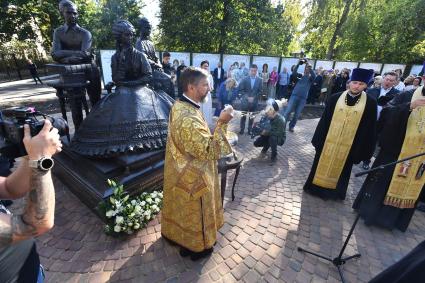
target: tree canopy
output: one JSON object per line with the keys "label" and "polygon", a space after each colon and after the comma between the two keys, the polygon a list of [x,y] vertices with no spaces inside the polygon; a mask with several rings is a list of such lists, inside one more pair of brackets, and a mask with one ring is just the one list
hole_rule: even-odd
{"label": "tree canopy", "polygon": [[[310,57],[341,60],[412,63],[422,61],[425,56],[425,22],[421,19],[425,12],[424,0],[306,0],[284,0],[280,1],[262,0],[159,0],[160,10],[160,21],[158,33],[154,39],[157,44],[157,49],[177,51],[232,53],[286,56],[302,47]],[[0,10],[0,51],[6,53],[15,50],[23,53],[23,44],[29,48],[35,48],[36,44],[43,46],[47,53],[51,48],[53,30],[63,23],[58,10],[58,0],[2,0]],[[79,24],[93,32],[93,48],[115,48],[111,32],[112,23],[118,19],[126,19],[136,25],[144,0],[75,0],[80,13]]]}

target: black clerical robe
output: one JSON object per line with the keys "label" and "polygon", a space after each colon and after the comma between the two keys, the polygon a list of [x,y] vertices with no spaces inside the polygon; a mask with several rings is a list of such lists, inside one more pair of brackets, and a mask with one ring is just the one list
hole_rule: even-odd
{"label": "black clerical robe", "polygon": [[[366,179],[353,205],[354,209],[358,210],[366,225],[375,225],[390,229],[396,228],[402,231],[406,231],[414,212],[414,208],[405,208],[403,209],[383,204],[386,195],[391,181],[395,165],[393,165],[381,170],[370,173]],[[379,124],[381,131],[379,139],[380,151],[374,163],[372,168],[398,160],[404,140],[408,120],[410,113],[410,102],[414,92],[408,91],[399,94],[390,104],[391,106],[384,109],[381,113]]]}
{"label": "black clerical robe", "polygon": [[[313,184],[313,181],[319,161],[331,123],[335,108],[338,100],[342,93],[338,93],[331,96],[324,111],[313,136],[312,143],[315,148],[316,153],[310,173],[304,186],[304,190],[309,193],[313,194],[326,199],[345,199],[347,189],[353,164],[357,164],[363,160],[369,159],[372,155],[375,147],[376,139],[376,127],[377,107],[376,100],[367,95],[366,105],[356,133],[349,153],[337,184],[336,189],[329,189]],[[360,96],[355,97],[347,96],[347,105],[352,106],[356,103]]]}

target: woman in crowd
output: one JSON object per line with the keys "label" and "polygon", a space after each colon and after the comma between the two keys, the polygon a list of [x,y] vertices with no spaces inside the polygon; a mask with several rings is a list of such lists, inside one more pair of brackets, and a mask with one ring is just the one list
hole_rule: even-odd
{"label": "woman in crowd", "polygon": [[236,80],[232,78],[228,78],[225,82],[222,83],[218,89],[216,94],[217,96],[217,100],[218,104],[215,110],[214,116],[219,116],[221,112],[226,104],[232,105],[233,102],[237,95],[237,84]]}
{"label": "woman in crowd", "polygon": [[269,98],[270,98],[274,99],[276,95],[276,89],[277,83],[279,79],[279,75],[277,71],[277,67],[273,67],[273,69],[271,73],[270,72],[269,83]]}
{"label": "woman in crowd", "polygon": [[263,64],[261,76],[262,80],[262,95],[263,97],[267,97],[269,92],[268,91],[268,85],[270,74],[269,76],[268,69],[268,64],[264,63],[266,64]]}

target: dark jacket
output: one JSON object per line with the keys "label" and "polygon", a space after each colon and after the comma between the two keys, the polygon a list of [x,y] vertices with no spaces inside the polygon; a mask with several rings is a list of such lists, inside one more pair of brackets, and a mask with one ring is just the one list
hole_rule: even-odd
{"label": "dark jacket", "polygon": [[378,105],[383,106],[385,105],[395,97],[395,95],[401,92],[393,87],[390,91],[386,93],[386,95],[380,98],[380,94],[381,88],[372,88],[367,90],[366,93],[373,98],[378,101]]}
{"label": "dark jacket", "polygon": [[[219,83],[223,81],[224,81],[224,69],[222,68],[215,68],[213,72],[213,78],[215,83]],[[220,79],[218,79],[218,74],[220,71]]]}
{"label": "dark jacket", "polygon": [[274,118],[270,120],[270,127],[271,125],[270,132],[270,136],[274,136],[277,137],[277,144],[281,146],[282,145],[283,145],[286,139],[286,122],[284,118],[278,113],[277,114]]}
{"label": "dark jacket", "polygon": [[[262,89],[262,79],[257,77],[255,79],[254,86],[255,87],[251,88],[251,78],[248,76],[243,79],[240,83],[238,87],[238,91],[242,98],[241,104],[242,108],[243,111],[247,111],[245,109],[249,107],[249,105],[254,107],[256,108],[258,104],[258,100],[260,96]],[[253,97],[253,101],[251,104],[249,101],[248,97]]]}

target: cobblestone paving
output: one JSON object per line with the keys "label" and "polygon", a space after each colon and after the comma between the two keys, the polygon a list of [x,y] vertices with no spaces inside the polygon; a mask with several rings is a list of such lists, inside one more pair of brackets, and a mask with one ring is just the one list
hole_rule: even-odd
{"label": "cobblestone paving", "polygon": [[[324,201],[303,193],[302,187],[309,171],[314,152],[309,142],[318,119],[300,121],[294,134],[288,133],[287,143],[279,149],[278,163],[270,167],[268,160],[255,159],[260,150],[252,147],[251,140],[246,136],[241,137],[239,145],[235,149],[246,157],[237,185],[235,202],[230,200],[230,192],[227,191],[224,207],[225,213],[225,224],[220,231],[213,255],[209,258],[196,262],[180,257],[177,248],[165,242],[160,233],[160,217],[151,222],[146,229],[131,237],[124,239],[115,239],[104,235],[102,222],[60,183],[56,179],[57,199],[55,226],[51,232],[38,238],[38,249],[47,271],[48,282],[238,282],[339,282],[338,271],[330,263],[296,251],[298,246],[336,257],[355,216],[350,206],[363,180],[352,178],[346,201]],[[343,268],[348,282],[366,282],[379,272],[399,259],[424,238],[425,215],[420,212],[416,212],[406,233],[387,231],[359,223],[347,248],[346,255],[361,252],[362,258],[350,262]],[[234,176],[229,176],[230,182]]]}
{"label": "cobblestone paving", "polygon": [[[351,178],[346,201],[326,201],[304,194],[302,188],[310,168],[315,153],[310,141],[317,123],[317,119],[299,121],[294,133],[287,133],[287,142],[279,151],[278,162],[270,167],[268,160],[260,160],[256,158],[260,150],[252,147],[252,140],[244,135],[234,149],[245,156],[245,161],[238,180],[235,201],[230,200],[230,191],[226,192],[224,205],[225,215],[225,224],[219,232],[217,245],[212,257],[195,262],[179,256],[177,248],[165,242],[160,233],[160,216],[150,223],[147,228],[126,239],[111,238],[103,234],[103,223],[87,208],[59,181],[55,180],[56,204],[55,227],[48,233],[38,238],[37,243],[42,263],[46,268],[47,282],[250,282],[339,282],[339,275],[334,266],[318,258],[298,252],[297,247],[304,247],[333,257],[337,255],[355,217],[351,205],[362,183],[362,178]],[[416,212],[406,233],[365,226],[360,220],[346,251],[347,256],[359,252],[363,257],[346,264],[343,268],[348,282],[366,282],[385,268],[399,259],[425,238],[425,214]],[[17,86],[20,92],[16,94],[23,100],[28,96],[28,87]],[[234,177],[229,174],[228,185]],[[360,171],[355,165],[354,172]],[[37,91],[45,92],[44,87]],[[0,94],[4,97],[3,87]]]}

